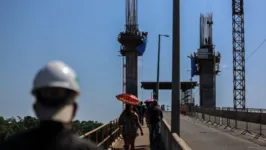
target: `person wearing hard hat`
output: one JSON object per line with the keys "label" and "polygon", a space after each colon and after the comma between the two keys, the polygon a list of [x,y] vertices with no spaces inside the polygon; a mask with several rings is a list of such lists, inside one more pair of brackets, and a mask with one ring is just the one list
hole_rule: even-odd
{"label": "person wearing hard hat", "polygon": [[78,106],[75,100],[78,96],[80,92],[79,86],[75,72],[67,65],[63,62],[59,61],[50,61],[47,65],[40,69],[38,73],[36,74],[31,92],[35,99],[35,103],[33,104],[33,108],[36,115],[40,122],[39,127],[20,133],[16,134],[0,145],[1,150],[61,150],[102,150],[91,142],[87,140],[79,138],[79,136],[72,133],[72,121],[76,114]]}

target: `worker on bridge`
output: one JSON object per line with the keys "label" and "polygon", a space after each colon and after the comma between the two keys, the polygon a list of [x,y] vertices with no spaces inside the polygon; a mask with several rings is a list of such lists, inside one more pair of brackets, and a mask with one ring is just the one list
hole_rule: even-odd
{"label": "worker on bridge", "polygon": [[145,106],[144,106],[142,101],[141,100],[139,107],[138,105],[139,115],[139,120],[141,125],[143,126],[144,125],[144,121],[142,120],[144,120]]}
{"label": "worker on bridge", "polygon": [[131,150],[135,150],[135,140],[138,135],[137,131],[138,129],[139,128],[141,132],[141,135],[143,135],[143,131],[140,123],[139,120],[138,114],[135,111],[134,113],[133,107],[135,107],[129,104],[126,104],[126,108],[125,109],[122,113],[119,118],[119,128],[122,129],[122,133],[125,145],[124,146],[125,150],[129,150],[129,146]]}
{"label": "worker on bridge", "polygon": [[147,103],[145,103],[145,110],[144,115],[146,123],[148,126],[149,129],[149,111],[151,108],[151,104]]}
{"label": "worker on bridge", "polygon": [[[150,143],[152,146],[152,142],[153,144],[157,144],[159,143],[157,142],[153,142],[155,141],[161,140],[160,139],[160,123],[163,117],[163,114],[161,109],[159,105],[158,106],[158,101],[156,100],[154,100],[151,107],[149,108],[148,112],[150,135]],[[158,146],[160,145],[156,145]]]}
{"label": "worker on bridge", "polygon": [[70,150],[102,150],[99,148],[94,144],[84,139],[79,138],[79,136],[72,133],[72,121],[76,114],[78,107],[76,101],[75,101],[80,92],[79,86],[75,72],[68,66],[64,63],[60,61],[52,61],[42,68],[36,75],[33,83],[32,94],[35,98],[35,103],[33,104],[33,108],[37,117],[41,121],[38,127],[16,134],[0,145],[1,150]]}

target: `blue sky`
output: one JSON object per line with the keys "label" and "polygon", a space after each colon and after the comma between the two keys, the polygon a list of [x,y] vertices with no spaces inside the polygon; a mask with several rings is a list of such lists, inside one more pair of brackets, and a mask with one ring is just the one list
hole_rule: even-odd
{"label": "blue sky", "polygon": [[[121,69],[121,59],[118,55],[119,47],[117,40],[117,35],[124,30],[125,18],[125,0],[114,1],[106,0],[69,0],[21,1],[9,0],[0,2],[0,71],[0,114],[6,117],[16,116],[33,115],[32,108],[33,98],[29,95],[33,77],[38,69],[51,60],[60,60],[64,61],[75,69],[79,76],[81,84],[81,95],[78,100],[80,108],[77,118],[84,120],[97,120],[106,122],[118,116],[121,111],[121,103],[115,99],[115,95],[121,93],[122,76]],[[217,106],[233,106],[232,75],[232,53],[231,0],[181,0],[181,57],[181,68],[182,80],[189,80],[189,74],[186,70],[191,66],[187,55],[199,47],[199,14],[212,11],[214,16],[214,41],[217,50],[221,52],[222,56],[221,64],[223,72],[217,78]],[[139,24],[140,30],[149,32],[147,49],[143,57],[139,59],[140,70],[144,70],[139,79],[152,81],[156,79],[156,67],[157,37],[158,33],[172,35],[172,0],[139,0]],[[247,107],[265,107],[265,78],[266,72],[264,58],[265,44],[246,62]],[[251,1],[245,1],[245,25],[246,53],[247,57],[265,39],[266,27],[266,18],[261,14],[266,14],[266,0],[256,0],[256,3]],[[164,38],[162,42],[161,65],[161,80],[171,81],[171,57],[172,38]],[[160,96],[161,103],[170,104],[171,98],[171,91],[161,91]],[[139,97],[146,99],[150,97],[150,91],[143,91],[139,88]]]}

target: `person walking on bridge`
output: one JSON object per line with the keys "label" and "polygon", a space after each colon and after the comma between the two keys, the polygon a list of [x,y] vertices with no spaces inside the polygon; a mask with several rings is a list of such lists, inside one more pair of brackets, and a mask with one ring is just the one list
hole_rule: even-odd
{"label": "person walking on bridge", "polygon": [[0,149],[3,150],[102,150],[90,141],[80,138],[71,131],[72,127],[72,121],[76,114],[78,107],[76,100],[80,92],[79,86],[77,80],[74,70],[61,61],[52,61],[42,68],[39,71],[36,75],[33,83],[33,87],[31,92],[35,99],[33,106],[34,111],[37,117],[40,121],[39,126],[30,130],[19,133],[13,136],[6,141],[0,144]]}
{"label": "person walking on bridge", "polygon": [[150,143],[153,143],[153,140],[157,138],[158,136],[159,138],[160,132],[160,123],[163,117],[163,113],[159,105],[158,106],[158,101],[156,100],[154,100],[153,104],[152,102],[152,107],[150,108],[148,113],[149,115],[150,132]]}
{"label": "person walking on bridge", "polygon": [[145,106],[144,107],[143,102],[140,102],[140,104],[138,108],[139,108],[139,120],[142,126],[144,125],[144,121],[142,120],[144,120]]}
{"label": "person walking on bridge", "polygon": [[119,118],[119,126],[121,130],[122,128],[122,137],[123,135],[125,146],[124,144],[125,150],[129,150],[129,145],[131,148],[131,150],[135,150],[135,140],[138,135],[137,131],[138,129],[139,128],[141,132],[141,135],[143,135],[143,131],[139,121],[139,118],[136,112],[134,112],[133,107],[132,105],[127,104],[125,109],[122,113]]}
{"label": "person walking on bridge", "polygon": [[145,103],[145,110],[144,115],[146,123],[148,128],[150,128],[150,115],[149,114],[151,111],[150,112],[151,108],[152,108],[150,103]]}

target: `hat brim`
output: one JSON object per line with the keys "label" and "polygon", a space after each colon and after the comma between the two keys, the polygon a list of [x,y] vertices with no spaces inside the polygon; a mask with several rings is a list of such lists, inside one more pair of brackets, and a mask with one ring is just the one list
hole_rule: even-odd
{"label": "hat brim", "polygon": [[54,108],[55,107],[46,107],[37,102],[36,101],[35,106],[36,116],[41,120],[51,120],[66,123],[68,123],[72,121],[73,114],[74,108],[73,104],[69,104]]}
{"label": "hat brim", "polygon": [[[68,82],[64,82],[58,81],[60,82],[54,82],[50,83],[46,84],[48,83],[38,85],[38,86],[33,87],[32,91],[31,89],[31,94],[35,95],[35,91],[39,89],[44,88],[54,87],[67,89],[71,90],[75,92],[79,95],[80,92],[78,84],[72,85],[71,86]],[[71,87],[73,88],[70,88]]]}

